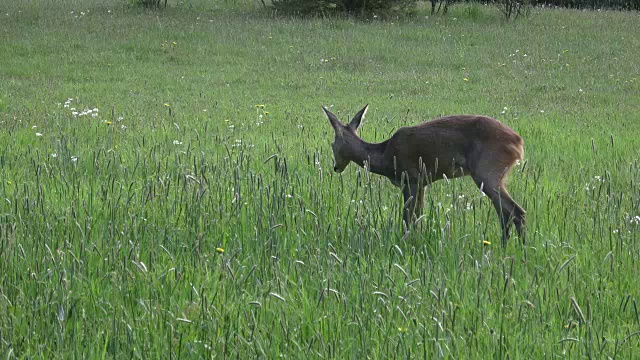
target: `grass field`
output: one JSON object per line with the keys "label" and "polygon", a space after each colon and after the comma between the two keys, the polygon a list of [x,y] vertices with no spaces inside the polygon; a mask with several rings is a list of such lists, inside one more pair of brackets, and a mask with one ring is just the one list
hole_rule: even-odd
{"label": "grass field", "polygon": [[[639,13],[535,10],[529,18],[506,24],[496,9],[480,6],[456,6],[450,15],[387,22],[340,19],[277,19],[244,3],[187,2],[156,13],[132,8],[122,1],[10,2],[2,7],[0,24],[0,358],[439,358],[462,359],[637,358],[640,347],[640,140]],[[366,103],[371,105],[360,134],[367,141],[382,141],[397,128],[445,114],[476,113],[494,116],[515,129],[525,140],[525,162],[511,173],[509,190],[527,211],[528,235],[526,248],[515,238],[501,248],[498,222],[491,204],[468,178],[437,182],[428,191],[421,226],[405,236],[401,229],[402,194],[387,181],[352,165],[341,175],[332,174],[332,130],[320,106],[327,105],[345,121]]]}

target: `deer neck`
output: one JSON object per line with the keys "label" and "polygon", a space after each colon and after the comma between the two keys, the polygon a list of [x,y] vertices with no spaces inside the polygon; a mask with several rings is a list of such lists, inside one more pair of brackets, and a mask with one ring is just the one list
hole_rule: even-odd
{"label": "deer neck", "polygon": [[356,136],[355,136],[352,143],[352,157],[350,160],[364,168],[366,162],[366,166],[371,172],[386,176],[387,170],[384,161],[384,155],[387,145],[387,141],[380,143],[369,143]]}

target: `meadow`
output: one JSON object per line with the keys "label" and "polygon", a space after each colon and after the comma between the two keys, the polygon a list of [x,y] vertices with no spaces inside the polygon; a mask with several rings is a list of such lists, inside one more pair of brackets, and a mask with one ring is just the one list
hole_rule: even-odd
{"label": "meadow", "polygon": [[[640,149],[639,12],[535,9],[529,17],[506,23],[492,7],[458,5],[446,16],[419,15],[403,20],[295,19],[272,16],[252,3],[187,1],[158,12],[136,8],[121,0],[18,1],[3,5],[0,17],[0,358],[445,358],[455,359],[608,358],[633,359],[640,353]],[[405,234],[401,225],[402,194],[386,180],[351,164],[343,174],[332,173],[333,131],[320,107],[325,104],[345,122],[367,103],[371,105],[359,134],[369,142],[385,140],[395,129],[446,114],[473,113],[496,117],[517,131],[525,140],[525,161],[510,174],[509,192],[527,211],[527,246],[515,236],[502,248],[495,210],[468,177],[434,183],[427,191],[421,225]]]}

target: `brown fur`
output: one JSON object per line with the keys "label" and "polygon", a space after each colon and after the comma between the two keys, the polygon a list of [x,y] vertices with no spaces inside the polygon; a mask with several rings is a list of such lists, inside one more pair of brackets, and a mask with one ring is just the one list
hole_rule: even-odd
{"label": "brown fur", "polygon": [[421,214],[425,186],[444,177],[451,178],[470,175],[479,188],[490,198],[498,214],[503,231],[503,240],[508,239],[510,225],[512,221],[524,243],[524,233],[525,211],[510,196],[504,183],[510,170],[518,160],[522,160],[524,155],[523,140],[515,131],[493,118],[476,115],[460,115],[443,117],[413,126],[400,128],[385,142],[374,144],[365,142],[357,134],[357,130],[368,108],[366,105],[353,119],[348,125],[344,125],[327,109],[323,108],[335,131],[335,137],[333,147],[335,164],[334,171],[341,172],[352,161],[390,179],[393,184],[402,188],[405,202],[403,218],[407,226]]}

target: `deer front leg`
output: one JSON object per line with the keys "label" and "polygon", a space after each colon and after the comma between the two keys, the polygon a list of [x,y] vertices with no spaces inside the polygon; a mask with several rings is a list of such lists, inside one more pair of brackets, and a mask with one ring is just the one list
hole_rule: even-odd
{"label": "deer front leg", "polygon": [[425,186],[418,186],[417,189],[416,193],[417,193],[416,197],[415,212],[416,220],[421,217],[423,209],[424,203]]}
{"label": "deer front leg", "polygon": [[406,232],[409,229],[413,215],[414,205],[414,198],[413,198],[410,190],[409,185],[405,184],[406,185],[402,188],[404,201],[402,210],[403,216],[403,225]]}
{"label": "deer front leg", "polygon": [[405,229],[408,229],[421,214],[422,210],[422,203],[424,195],[424,187],[416,184],[405,184],[402,190],[403,192],[404,203],[403,208],[403,220]]}

